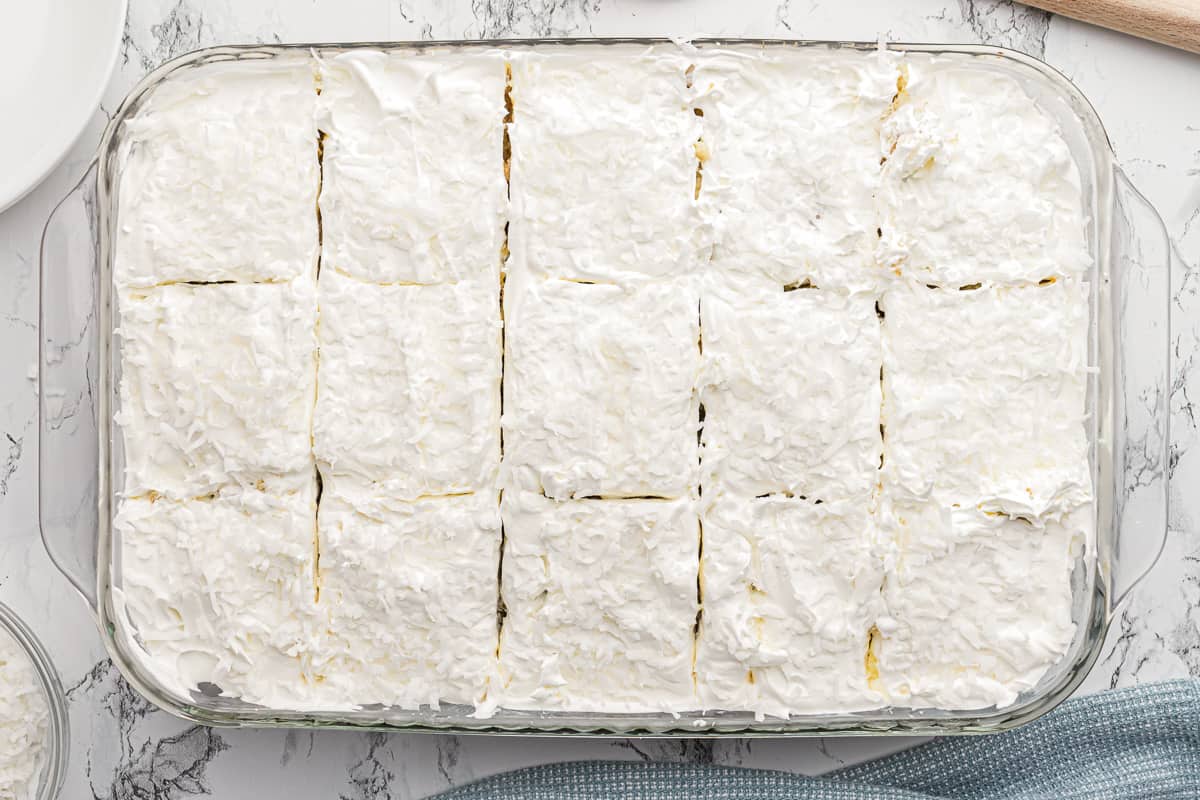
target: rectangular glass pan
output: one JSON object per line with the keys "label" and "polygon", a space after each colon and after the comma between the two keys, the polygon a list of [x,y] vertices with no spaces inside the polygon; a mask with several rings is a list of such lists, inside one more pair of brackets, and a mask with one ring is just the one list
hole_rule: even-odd
{"label": "rectangular glass pan", "polygon": [[[44,232],[41,252],[40,431],[39,516],[47,551],[96,613],[106,648],[126,678],[152,702],[181,717],[208,725],[330,727],[493,733],[680,736],[946,734],[1000,731],[1035,719],[1072,693],[1096,660],[1117,603],[1158,557],[1166,532],[1171,246],[1160,218],[1117,168],[1109,141],[1093,108],[1069,80],[1043,62],[1010,50],[968,45],[893,44],[892,51],[937,54],[1014,77],[1059,123],[1081,174],[1092,257],[1089,362],[1096,366],[1088,386],[1090,459],[1095,493],[1095,542],[1077,563],[1073,578],[1075,639],[1067,655],[1013,705],[1001,709],[969,710],[887,708],[868,712],[757,720],[749,713],[620,714],[500,711],[489,719],[474,718],[470,707],[447,705],[436,711],[368,708],[347,712],[302,714],[249,705],[239,700],[170,691],[143,669],[130,625],[113,599],[122,581],[112,523],[121,477],[118,433],[113,418],[118,406],[119,355],[112,285],[114,232],[122,124],[154,89],[201,65],[225,61],[274,59],[311,49],[324,56],[359,48],[407,51],[427,50],[532,49],[548,46],[635,48],[668,43],[666,39],[578,39],[215,47],[182,56],[153,71],[129,93],[103,134],[94,163],[77,187],[53,212]],[[726,39],[694,40],[695,47],[875,49],[875,43]]]}

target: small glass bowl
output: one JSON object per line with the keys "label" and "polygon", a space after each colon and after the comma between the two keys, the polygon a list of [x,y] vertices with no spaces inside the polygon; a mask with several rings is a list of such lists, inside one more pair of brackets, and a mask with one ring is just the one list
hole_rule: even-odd
{"label": "small glass bowl", "polygon": [[47,703],[48,713],[46,750],[44,754],[41,774],[35,796],[36,800],[54,800],[59,796],[65,780],[68,761],[70,736],[65,694],[58,674],[45,648],[32,631],[13,610],[0,602],[0,628],[14,639],[30,659]]}

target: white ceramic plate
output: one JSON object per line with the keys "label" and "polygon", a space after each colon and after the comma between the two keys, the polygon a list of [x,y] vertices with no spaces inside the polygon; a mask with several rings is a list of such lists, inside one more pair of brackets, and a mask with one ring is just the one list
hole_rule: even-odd
{"label": "white ceramic plate", "polygon": [[0,203],[0,211],[15,203],[54,169],[86,127],[101,100],[120,47],[128,0],[0,0],[0,26],[4,34],[0,52]]}

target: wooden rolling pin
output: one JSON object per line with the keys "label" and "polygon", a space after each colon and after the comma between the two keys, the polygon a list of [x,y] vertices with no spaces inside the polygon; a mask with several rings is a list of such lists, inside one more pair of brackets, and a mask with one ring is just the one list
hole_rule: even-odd
{"label": "wooden rolling pin", "polygon": [[1200,0],[1021,0],[1029,5],[1079,20],[1200,54]]}

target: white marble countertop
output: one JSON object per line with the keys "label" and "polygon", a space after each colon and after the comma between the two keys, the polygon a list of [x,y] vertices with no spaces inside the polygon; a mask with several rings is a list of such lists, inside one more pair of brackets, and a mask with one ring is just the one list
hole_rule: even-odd
{"label": "white marble countertop", "polygon": [[[871,740],[600,741],[308,732],[214,730],[192,726],[155,709],[120,679],[108,660],[88,610],[50,563],[39,540],[36,515],[37,439],[35,368],[37,335],[37,257],[40,232],[49,212],[85,170],[108,115],[131,86],[151,68],[190,49],[221,43],[569,35],[731,35],[837,39],[988,43],[1012,47],[1043,58],[1076,82],[1100,112],[1123,168],[1162,214],[1186,259],[1200,262],[1200,58],[998,0],[739,0],[265,0],[131,0],[123,47],[102,108],[68,158],[42,186],[0,217],[0,598],[21,613],[45,641],[68,688],[73,730],[70,772],[63,797],[179,799],[198,795],[222,798],[410,798],[518,766],[578,758],[698,760],[817,773],[899,747],[904,742]],[[1172,532],[1160,563],[1125,604],[1084,691],[1200,673],[1200,528],[1200,448],[1197,444],[1200,372],[1190,369],[1200,355],[1200,273],[1178,275],[1174,306],[1176,367],[1172,387]]]}

